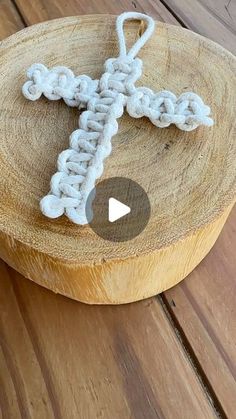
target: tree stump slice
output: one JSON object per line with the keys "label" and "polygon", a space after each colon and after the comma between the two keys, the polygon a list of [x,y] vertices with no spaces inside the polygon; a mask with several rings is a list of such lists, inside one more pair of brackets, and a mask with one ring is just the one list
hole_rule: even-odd
{"label": "tree stump slice", "polygon": [[[183,132],[174,127],[161,129],[155,127],[146,118],[134,119],[125,114],[119,121],[119,132],[113,139],[113,150],[111,156],[106,160],[104,173],[101,180],[114,176],[128,177],[140,184],[147,191],[151,205],[151,218],[145,230],[136,238],[124,243],[112,243],[99,237],[87,226],[75,226],[65,217],[55,220],[48,219],[41,214],[38,201],[49,191],[50,178],[55,171],[58,154],[69,145],[69,134],[78,127],[79,110],[67,107],[61,100],[53,102],[43,98],[35,102],[26,101],[21,92],[21,87],[26,79],[25,71],[33,62],[41,62],[48,66],[63,65],[70,67],[76,75],[86,74],[94,78],[100,78],[105,60],[118,55],[118,47],[115,30],[115,17],[91,15],[59,19],[33,26],[15,34],[1,43],[0,66],[1,73],[0,84],[1,95],[0,102],[1,131],[0,136],[0,167],[1,171],[0,194],[0,256],[11,266],[28,278],[53,291],[87,303],[108,304],[126,303],[149,297],[171,287],[186,277],[211,249],[219,234],[235,201],[236,185],[236,172],[235,167],[236,145],[234,127],[236,103],[235,88],[235,76],[236,62],[233,55],[218,45],[190,31],[162,23],[157,24],[155,33],[138,55],[143,61],[143,76],[137,84],[149,87],[156,91],[166,89],[173,91],[177,95],[186,91],[195,91],[211,107],[215,125],[211,128],[201,127],[192,132]],[[138,37],[142,26],[137,22],[128,22],[126,26],[127,44],[131,45]]]}

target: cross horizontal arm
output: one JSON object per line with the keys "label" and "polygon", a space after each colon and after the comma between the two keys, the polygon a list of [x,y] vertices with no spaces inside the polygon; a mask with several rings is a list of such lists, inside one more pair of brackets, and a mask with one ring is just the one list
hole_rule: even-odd
{"label": "cross horizontal arm", "polygon": [[85,107],[91,96],[96,95],[96,91],[98,87],[98,80],[93,80],[89,77],[85,75],[75,76],[73,72],[68,68],[63,66],[59,66],[49,69],[44,65],[40,63],[33,64],[28,70],[27,73],[29,80],[25,82],[22,88],[23,95],[28,99],[34,101],[38,99],[43,95],[50,100],[56,100],[63,99],[65,103],[69,106],[82,108]]}
{"label": "cross horizontal arm", "polygon": [[174,124],[180,129],[186,131],[191,131],[201,125],[212,126],[214,121],[209,116],[211,111],[209,107],[205,105],[202,99],[194,93],[190,92],[186,92],[182,94],[177,98],[172,92],[166,91],[161,91],[155,94],[152,90],[145,87],[138,87],[132,95],[127,98],[127,102],[126,109],[130,116],[137,118],[148,117],[153,124],[161,128],[167,127],[172,124]]}

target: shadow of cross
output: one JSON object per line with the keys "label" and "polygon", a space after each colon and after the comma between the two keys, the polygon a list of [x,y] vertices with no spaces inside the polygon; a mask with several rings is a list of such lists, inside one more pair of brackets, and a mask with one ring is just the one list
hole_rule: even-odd
{"label": "shadow of cross", "polygon": [[[87,75],[76,76],[68,67],[58,66],[50,70],[42,64],[33,64],[26,73],[29,79],[23,86],[22,91],[26,98],[33,101],[39,99],[42,94],[51,100],[63,99],[68,106],[74,106],[80,109],[85,108],[79,119],[79,128],[71,134],[69,148],[60,153],[57,163],[57,171],[51,178],[50,193],[43,198],[40,203],[41,210],[44,215],[51,218],[56,218],[64,214],[74,223],[82,225],[89,223],[86,216],[86,202],[89,194],[94,187],[96,180],[102,175],[104,167],[104,159],[110,155],[112,149],[111,140],[118,130],[117,119],[122,116],[125,107],[130,116],[135,118],[148,117],[153,124],[161,128],[174,124],[181,130],[190,131],[201,125],[212,126],[214,121],[209,117],[211,111],[209,107],[205,105],[200,97],[194,93],[190,92],[183,93],[177,98],[172,92],[164,90],[157,93],[146,87],[136,87],[135,83],[140,77],[142,73],[142,60],[136,57],[139,51],[153,33],[154,27],[154,22],[152,18],[144,14],[132,12],[122,13],[117,19],[116,26],[120,52],[118,58],[108,58],[105,63],[105,71],[100,80],[93,80]],[[123,25],[125,20],[136,19],[147,22],[146,29],[127,53]]]}

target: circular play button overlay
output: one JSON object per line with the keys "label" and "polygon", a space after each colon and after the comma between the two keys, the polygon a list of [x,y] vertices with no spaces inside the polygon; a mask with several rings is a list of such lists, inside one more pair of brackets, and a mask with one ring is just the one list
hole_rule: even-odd
{"label": "circular play button overlay", "polygon": [[86,215],[90,226],[96,234],[106,240],[117,242],[127,241],[132,239],[141,233],[148,223],[150,216],[150,203],[147,195],[143,188],[137,183],[129,178],[117,177],[113,177],[100,182],[96,186],[91,192],[86,203]]}

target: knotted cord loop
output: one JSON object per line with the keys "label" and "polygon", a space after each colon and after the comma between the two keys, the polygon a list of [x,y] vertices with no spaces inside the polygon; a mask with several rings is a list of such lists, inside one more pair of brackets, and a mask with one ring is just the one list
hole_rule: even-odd
{"label": "knotted cord loop", "polygon": [[[136,12],[125,12],[118,17],[116,23],[116,27],[119,45],[120,55],[121,58],[128,57],[133,60],[140,50],[151,36],[154,30],[155,25],[154,20],[150,17],[144,14]],[[142,35],[135,43],[131,48],[127,54],[126,45],[124,31],[123,27],[125,20],[143,20],[147,23],[147,27]]]}
{"label": "knotted cord loop", "polygon": [[[100,80],[93,80],[86,75],[77,76],[69,69],[65,67],[54,67],[50,70],[42,64],[33,64],[27,72],[28,80],[21,89],[26,98],[33,101],[39,99],[42,94],[51,100],[63,99],[67,105],[87,109],[81,113],[79,120],[79,128],[70,135],[70,147],[58,155],[57,172],[51,177],[51,190],[41,201],[40,206],[43,214],[51,218],[56,218],[64,214],[73,222],[80,225],[87,224],[86,204],[89,194],[93,190],[96,180],[103,174],[104,161],[112,151],[111,139],[118,131],[117,119],[121,117],[125,107],[130,116],[135,118],[148,117],[153,124],[162,128],[174,124],[182,130],[189,131],[201,125],[212,126],[213,120],[209,117],[210,108],[206,106],[200,97],[191,92],[187,92],[177,97],[169,91],[153,92],[150,88],[134,86],[136,82],[142,75],[142,59],[135,57],[139,51],[151,35],[154,29],[154,20],[144,14],[128,12],[123,14],[118,17],[116,26],[120,50],[120,55],[116,58],[108,58],[105,63],[105,71]],[[123,28],[124,21],[130,19],[137,19],[146,21],[147,27],[143,34],[127,53]]]}

